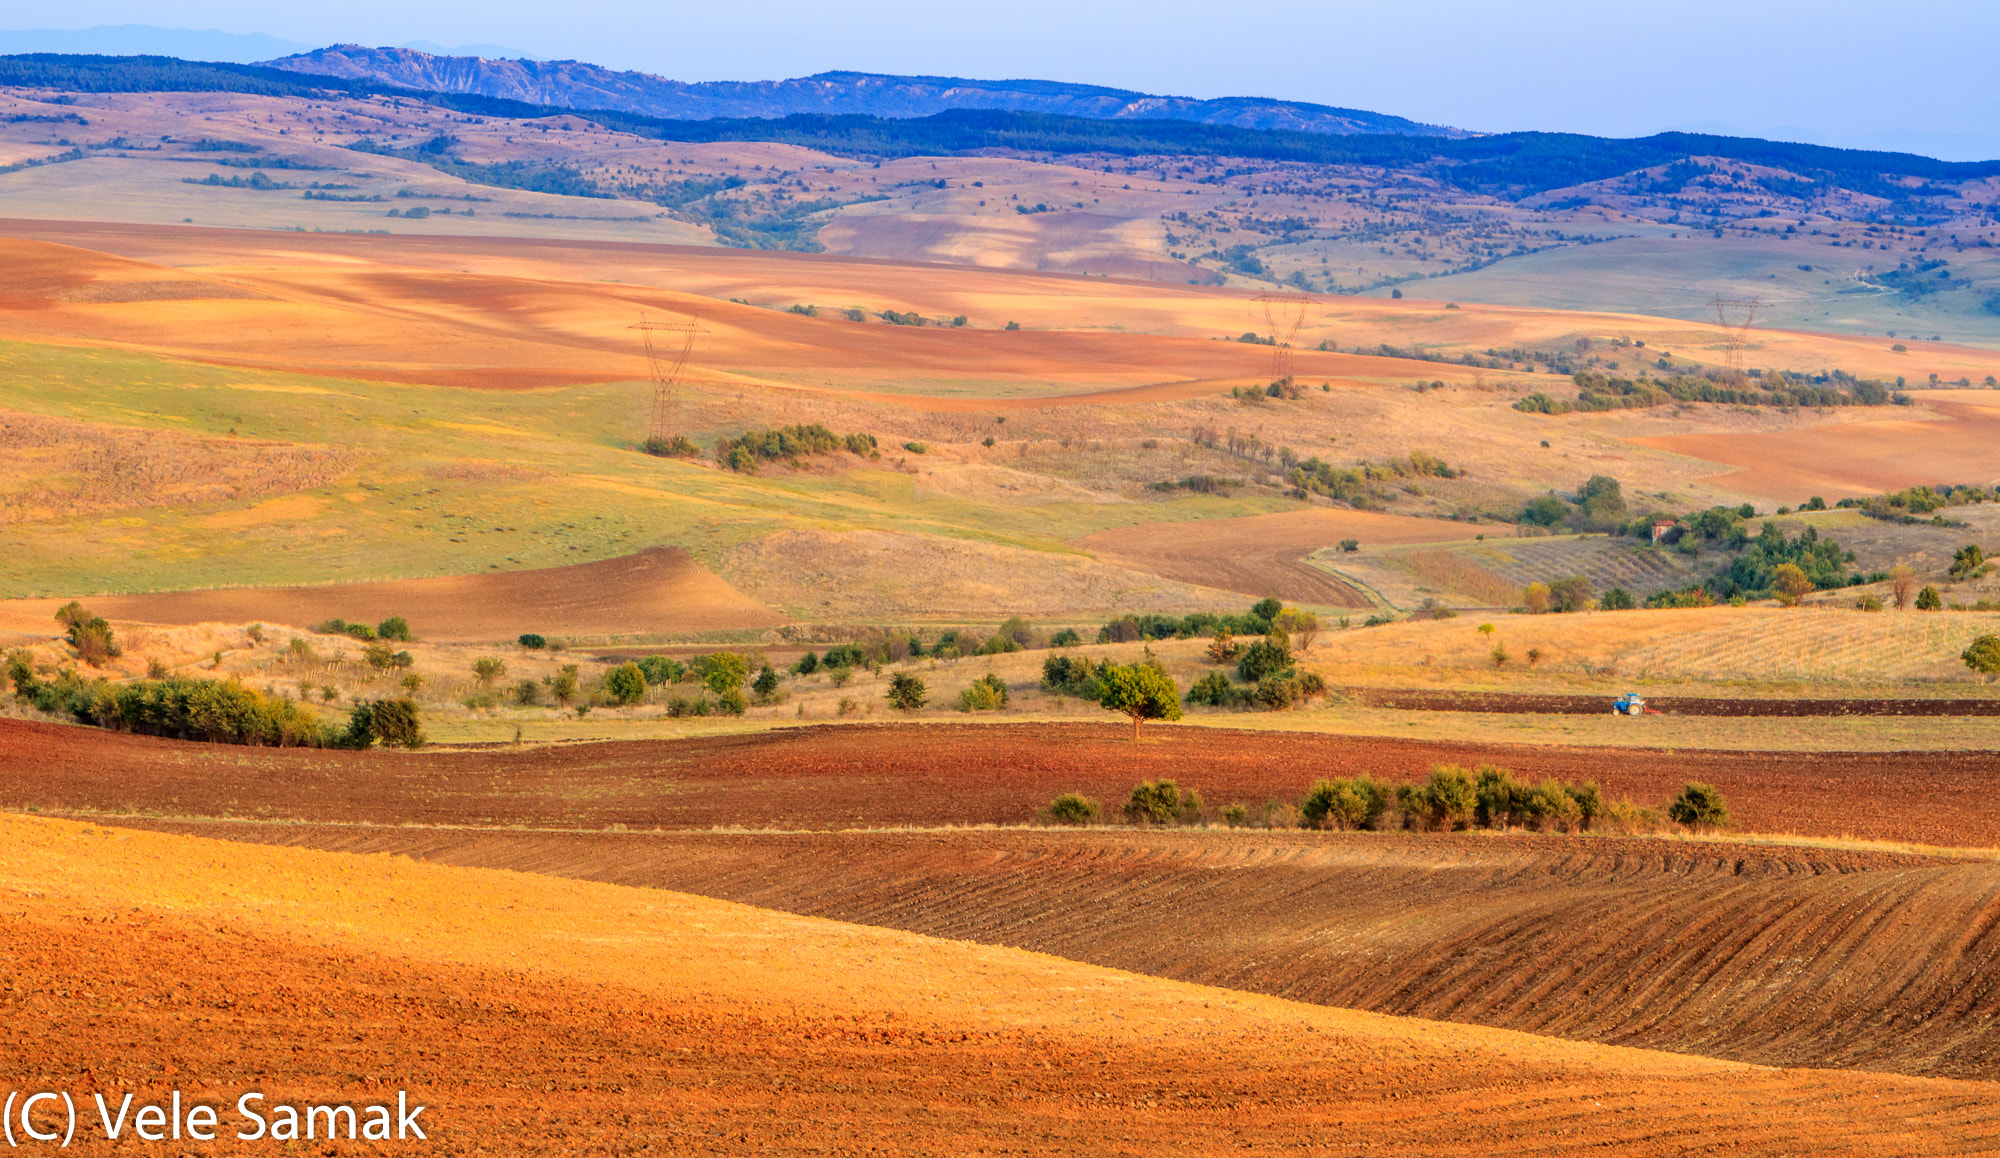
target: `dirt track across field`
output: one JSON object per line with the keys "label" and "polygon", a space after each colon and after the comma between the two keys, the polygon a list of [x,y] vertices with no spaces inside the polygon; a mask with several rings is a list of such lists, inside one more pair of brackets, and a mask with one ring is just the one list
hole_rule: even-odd
{"label": "dirt track across field", "polygon": [[76,727],[0,721],[0,806],[59,811],[341,822],[695,830],[722,827],[797,829],[1027,823],[1059,793],[1078,790],[1115,806],[1137,781],[1169,777],[1198,790],[1211,806],[1299,800],[1317,779],[1365,772],[1398,780],[1419,779],[1436,763],[1498,764],[1527,779],[1594,780],[1609,796],[1659,806],[1690,780],[1718,786],[1744,830],[1911,841],[1954,847],[2000,847],[2000,819],[1991,803],[2000,754],[1983,752],[1875,753],[1697,752],[1451,743],[1152,725],[1139,745],[1119,724],[827,725],[672,741],[635,741],[417,754],[283,751],[165,741]]}
{"label": "dirt track across field", "polygon": [[[309,626],[335,617],[373,624],[394,615],[406,617],[426,641],[441,642],[509,640],[524,632],[564,635],[700,631],[773,626],[786,622],[785,616],[729,585],[679,549],[657,548],[623,557],[564,567],[419,579],[303,587],[230,589],[92,597],[92,611],[109,619],[166,625],[262,622]],[[60,598],[0,601],[0,628],[49,634]]]}
{"label": "dirt track across field", "polygon": [[[1706,697],[1646,697],[1647,708],[1674,715],[1730,717],[1959,717],[2000,715],[2000,699],[1854,699],[1814,700]],[[1399,710],[1521,714],[1594,715],[1609,713],[1612,697],[1385,689],[1347,689],[1347,693],[1369,706]]]}

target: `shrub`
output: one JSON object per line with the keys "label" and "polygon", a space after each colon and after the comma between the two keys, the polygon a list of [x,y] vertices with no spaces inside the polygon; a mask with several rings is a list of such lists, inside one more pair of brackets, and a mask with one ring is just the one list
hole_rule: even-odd
{"label": "shrub", "polygon": [[391,668],[409,668],[415,663],[413,657],[408,651],[395,651],[388,642],[377,640],[365,646],[363,650],[363,657],[369,666],[378,671],[384,671]]}
{"label": "shrub", "polygon": [[1976,577],[1984,568],[1987,561],[1981,547],[1975,544],[1969,544],[1956,551],[1948,572],[1953,581],[1962,581]]}
{"label": "shrub", "polygon": [[655,436],[649,437],[640,444],[640,448],[643,453],[658,457],[674,457],[697,458],[701,456],[701,449],[684,435],[676,435],[670,438]]}
{"label": "shrub", "polygon": [[1100,818],[1101,810],[1097,802],[1079,793],[1069,792],[1056,797],[1046,808],[1044,814],[1049,821],[1058,824],[1077,826],[1086,826],[1094,823]]}
{"label": "shrub", "polygon": [[769,702],[779,690],[779,678],[774,668],[766,664],[752,685],[752,690],[761,702]]}
{"label": "shrub", "polygon": [[1872,612],[1878,612],[1884,610],[1884,602],[1878,595],[1871,593],[1864,593],[1856,602],[1856,608],[1861,611]]}
{"label": "shrub", "polygon": [[524,633],[519,636],[517,642],[523,649],[538,650],[546,648],[547,642],[543,635],[532,633]]}
{"label": "shrub", "polygon": [[1135,822],[1166,825],[1178,822],[1193,823],[1201,819],[1203,807],[1198,795],[1192,790],[1181,790],[1173,779],[1164,779],[1156,782],[1142,782],[1133,788],[1123,809],[1124,815]]}
{"label": "shrub", "polygon": [[727,689],[717,695],[717,701],[720,709],[731,715],[742,715],[747,707],[746,697],[740,687]]}
{"label": "shrub", "polygon": [[482,657],[475,660],[472,666],[472,670],[477,680],[482,684],[490,684],[497,678],[506,674],[506,666],[504,662],[494,657]]}
{"label": "shrub", "polygon": [[1507,771],[1491,765],[1483,765],[1478,769],[1474,792],[1475,796],[1474,821],[1481,826],[1504,830],[1520,822],[1524,812],[1527,789],[1516,782]]}
{"label": "shrub", "polygon": [[1522,801],[1522,811],[1529,823],[1544,831],[1551,829],[1566,831],[1577,825],[1582,812],[1578,803],[1557,781],[1548,780],[1541,785],[1528,790]]}
{"label": "shrub", "polygon": [[1239,802],[1228,805],[1221,811],[1221,818],[1228,827],[1233,829],[1247,826],[1250,822],[1250,813],[1248,807]]}
{"label": "shrub", "polygon": [[[368,705],[357,705],[354,714],[368,713],[372,738],[385,745],[398,746],[413,749],[423,747],[426,741],[420,722],[418,706],[412,701],[405,699],[375,701]],[[352,735],[354,719],[350,717],[350,733]]]}
{"label": "shrub", "polygon": [[1592,601],[1592,590],[1588,579],[1582,576],[1568,576],[1555,581],[1548,586],[1549,610],[1560,613],[1574,612],[1586,609]]}
{"label": "shrub", "polygon": [[646,694],[647,682],[644,672],[636,662],[627,662],[611,669],[603,678],[603,686],[605,693],[621,706],[635,704],[642,700]]}
{"label": "shrub", "polygon": [[1528,584],[1524,589],[1522,597],[1524,609],[1531,614],[1546,614],[1551,608],[1551,592],[1548,585],[1538,582]]}
{"label": "shrub", "polygon": [[1970,669],[1987,675],[2000,675],[2000,636],[1984,635],[1975,639],[1962,653],[1961,658]]}
{"label": "shrub", "polygon": [[321,622],[313,630],[323,634],[342,634],[361,641],[373,640],[376,636],[375,629],[366,624],[350,623],[338,617]]}
{"label": "shrub", "polygon": [[1079,646],[1082,642],[1080,633],[1072,628],[1066,628],[1054,634],[1050,639],[1049,647],[1072,647]]}
{"label": "shrub", "polygon": [[1143,664],[1125,666],[1108,665],[1099,678],[1101,687],[1098,702],[1105,709],[1126,714],[1133,722],[1135,743],[1139,738],[1141,726],[1146,719],[1178,720],[1183,714],[1179,701],[1179,692],[1170,678],[1157,668]]}
{"label": "shrub", "polygon": [[679,681],[687,671],[686,666],[668,656],[650,655],[637,660],[637,664],[648,685],[660,685]]}
{"label": "shrub", "polygon": [[1225,675],[1219,672],[1212,672],[1204,675],[1191,686],[1185,698],[1185,703],[1221,707],[1228,706],[1237,701],[1238,691]]}
{"label": "shrub", "polygon": [[1730,815],[1722,795],[1712,786],[1692,782],[1685,785],[1679,794],[1667,805],[1666,812],[1669,819],[1698,832],[1706,829],[1730,827]]}
{"label": "shrub", "polygon": [[1009,690],[1006,682],[994,674],[989,673],[960,693],[960,709],[967,712],[980,711],[996,711],[1007,706],[1009,702]]}
{"label": "shrub", "polygon": [[833,686],[837,688],[844,688],[851,680],[854,671],[850,666],[842,665],[828,668],[828,677]]}
{"label": "shrub", "polygon": [[400,616],[393,616],[382,621],[375,630],[379,639],[408,643],[416,640],[406,619]]}
{"label": "shrub", "polygon": [[65,627],[67,639],[76,650],[80,659],[94,667],[100,667],[109,661],[122,655],[122,648],[117,644],[109,623],[101,617],[94,616],[77,601],[72,601],[56,612],[54,618]]}
{"label": "shrub", "polygon": [[1225,664],[1236,658],[1241,648],[1236,644],[1228,631],[1218,628],[1205,652],[1207,661],[1217,665]]}
{"label": "shrub", "polygon": [[1630,610],[1635,608],[1635,602],[1631,594],[1621,587],[1613,587],[1600,598],[1598,605],[1600,610],[1609,611]]}
{"label": "shrub", "polygon": [[1783,606],[1796,606],[1804,595],[1813,590],[1814,584],[1801,567],[1791,563],[1784,563],[1777,566],[1772,572],[1772,589]]}
{"label": "shrub", "polygon": [[1931,585],[1926,585],[1919,593],[1915,602],[1915,608],[1920,611],[1935,611],[1942,610],[1943,606],[1941,595],[1936,587]]}
{"label": "shrub", "polygon": [[1056,694],[1069,695],[1096,701],[1102,693],[1101,677],[1110,667],[1108,661],[1100,660],[1095,663],[1084,657],[1051,655],[1045,658],[1041,686],[1042,690]]}
{"label": "shrub", "polygon": [[1407,785],[1398,789],[1398,802],[1408,821],[1430,830],[1449,831],[1471,822],[1477,806],[1477,792],[1473,777],[1457,765],[1443,765],[1434,769],[1424,785]]}
{"label": "shrub", "polygon": [[1504,667],[1511,659],[1511,655],[1503,641],[1495,644],[1490,653],[1490,657],[1496,669]]}
{"label": "shrub", "polygon": [[547,677],[545,681],[553,698],[560,704],[567,706],[580,690],[579,673],[579,665],[571,664],[562,667],[555,675]]}
{"label": "shrub", "polygon": [[541,687],[536,681],[529,679],[524,679],[515,684],[513,691],[513,698],[517,704],[524,707],[533,706],[539,702]]}
{"label": "shrub", "polygon": [[834,645],[829,648],[820,662],[823,667],[851,667],[863,665],[867,662],[868,656],[862,645],[851,643]]}
{"label": "shrub", "polygon": [[1364,775],[1348,779],[1322,780],[1315,784],[1300,807],[1300,817],[1309,828],[1332,827],[1340,830],[1377,828],[1393,797],[1389,785]]}
{"label": "shrub", "polygon": [[1238,676],[1244,683],[1256,683],[1290,669],[1292,664],[1288,638],[1281,633],[1275,631],[1245,649],[1238,661]]}
{"label": "shrub", "polygon": [[928,698],[926,685],[922,679],[907,673],[895,673],[892,677],[886,696],[890,705],[897,710],[914,711],[924,706]]}

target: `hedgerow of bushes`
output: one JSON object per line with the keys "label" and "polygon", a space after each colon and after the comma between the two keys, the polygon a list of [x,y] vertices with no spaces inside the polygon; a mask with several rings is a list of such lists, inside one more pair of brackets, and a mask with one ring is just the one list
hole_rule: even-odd
{"label": "hedgerow of bushes", "polygon": [[[1664,819],[1697,832],[1730,827],[1733,822],[1721,793],[1709,784],[1691,783],[1659,810],[1623,801],[1607,801],[1593,782],[1568,783],[1548,778],[1538,785],[1515,779],[1511,771],[1487,764],[1473,769],[1447,764],[1434,767],[1425,780],[1397,785],[1368,775],[1319,780],[1296,802],[1272,801],[1263,808],[1262,826],[1336,830],[1445,832],[1476,829],[1563,832],[1656,830]],[[1131,823],[1154,825],[1196,825],[1213,819],[1198,794],[1169,780],[1140,782],[1132,790],[1120,814]],[[1089,798],[1074,792],[1059,796],[1040,814],[1046,822],[1071,825],[1095,824],[1102,818],[1102,808]],[[1237,802],[1221,810],[1218,818],[1233,829],[1255,823],[1250,808]]]}

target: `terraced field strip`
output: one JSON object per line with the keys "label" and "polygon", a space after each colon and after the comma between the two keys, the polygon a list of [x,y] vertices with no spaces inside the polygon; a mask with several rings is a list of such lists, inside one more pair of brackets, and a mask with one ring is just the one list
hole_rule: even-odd
{"label": "terraced field strip", "polygon": [[663,888],[819,917],[1055,954],[1073,960],[1313,1003],[1779,1065],[1870,1069],[1987,1080],[2000,1076],[2000,866],[1879,853],[1631,839],[1272,833],[534,834],[446,832],[198,823],[171,825],[173,831]]}

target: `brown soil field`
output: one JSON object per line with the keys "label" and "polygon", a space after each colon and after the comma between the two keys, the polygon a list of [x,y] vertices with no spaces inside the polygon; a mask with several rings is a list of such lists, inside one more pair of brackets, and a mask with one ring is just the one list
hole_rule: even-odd
{"label": "brown soil field", "polygon": [[[1833,716],[1952,717],[2000,715],[2000,699],[1787,699],[1648,696],[1647,707],[1666,714],[1727,717],[1829,717]],[[1508,714],[1561,714],[1592,715],[1609,713],[1611,697],[1387,689],[1350,689],[1348,693],[1367,705],[1401,710],[1450,711]]]}
{"label": "brown soil field", "polygon": [[[1012,380],[1051,395],[1269,375],[1269,350],[1212,339],[1271,329],[1251,291],[848,257],[687,246],[496,237],[376,236],[0,219],[9,265],[41,281],[78,262],[72,246],[119,256],[117,277],[153,281],[192,277],[272,300],[76,304],[38,293],[31,307],[0,314],[0,335],[34,340],[99,342],[224,363],[439,384],[512,387],[643,378],[644,363],[627,327],[640,310],[699,315],[710,331],[695,361],[701,372],[847,390],[889,368],[899,373]],[[1311,350],[1326,336],[1349,349],[1387,343],[1449,349],[1544,345],[1585,334],[1643,337],[1650,345],[1700,351],[1721,341],[1716,328],[1664,318],[1471,304],[1445,311],[1440,303],[1342,296],[1319,303],[1296,344],[1297,374],[1307,379],[1472,379],[1467,368]],[[1908,369],[1880,340],[1768,330],[1758,336],[1770,364],[1839,365],[1858,373],[1891,375]],[[782,313],[793,303],[969,317],[965,329],[858,324]],[[1999,364],[1990,352],[1939,346],[1925,351],[1939,367],[1983,376]],[[1021,323],[1020,333],[995,333],[1009,320]]]}
{"label": "brown soil field", "polygon": [[537,834],[161,821],[167,831],[675,890],[817,917],[1031,950],[1119,969],[1320,1004],[1775,1065],[1853,1068],[1989,1080],[2000,1078],[2000,986],[1990,978],[2000,966],[2000,865],[1827,849],[1514,834],[1503,837],[1241,832],[706,834]]}
{"label": "brown soil field", "polygon": [[1371,546],[1471,539],[1474,533],[1458,523],[1350,510],[1314,509],[1305,511],[1193,522],[1145,524],[1094,533],[1076,540],[1075,544],[1111,561],[1176,580],[1262,597],[1273,596],[1292,602],[1361,609],[1373,606],[1367,597],[1328,572],[1304,562],[1305,556],[1351,537]]}
{"label": "brown soil field", "polygon": [[[336,617],[372,624],[398,614],[419,625],[424,639],[436,642],[511,640],[525,631],[570,635],[700,631],[774,626],[787,622],[784,616],[732,587],[677,548],[655,548],[624,557],[564,567],[407,580],[306,587],[226,589],[92,597],[92,611],[115,621],[170,625],[261,622],[308,626]],[[52,635],[53,613],[65,599],[0,600],[0,629]]]}
{"label": "brown soil field", "polygon": [[[1357,1148],[1372,1154],[1994,1154],[2000,1142],[1991,1084],[1877,1074],[1779,1069],[1338,1010],[1126,974],[1034,954],[791,916],[667,893],[372,857],[342,856],[0,817],[0,878],[8,887],[0,1074],[10,1088],[164,1099],[170,1089],[228,1113],[238,1091],[261,1088],[272,1101],[378,1103],[408,1089],[437,1153],[976,1154],[1287,1154]],[[100,1133],[83,1128],[76,1147],[108,1153]],[[318,1153],[357,1152],[364,1146],[319,1141]],[[249,1152],[224,1130],[216,1151]]]}
{"label": "brown soil field", "polygon": [[1400,780],[1419,779],[1438,763],[1495,763],[1529,779],[1594,780],[1610,796],[1658,806],[1691,780],[1711,783],[1724,793],[1738,825],[1750,832],[1852,837],[1973,848],[2000,846],[1990,794],[2000,755],[1992,752],[1796,753],[1470,744],[1153,725],[1140,745],[1121,724],[817,725],[725,736],[404,754],[276,750],[182,743],[74,727],[0,720],[0,805],[56,812],[385,824],[519,825],[562,828],[703,829],[729,827],[800,829],[1030,823],[1049,800],[1069,790],[1116,803],[1139,781],[1173,777],[1214,805],[1299,800],[1316,779],[1364,772]]}
{"label": "brown soil field", "polygon": [[1994,447],[2000,444],[2000,405],[1989,400],[1959,401],[1940,395],[1925,398],[1931,409],[1945,416],[1943,420],[1884,419],[1769,433],[1642,437],[1631,440],[1638,444],[1741,468],[1705,479],[1713,485],[1751,495],[1786,497],[1797,503],[1815,494],[1829,500],[1878,494],[1913,485],[1912,463],[1922,463],[1922,482],[1992,485],[2000,479]]}

